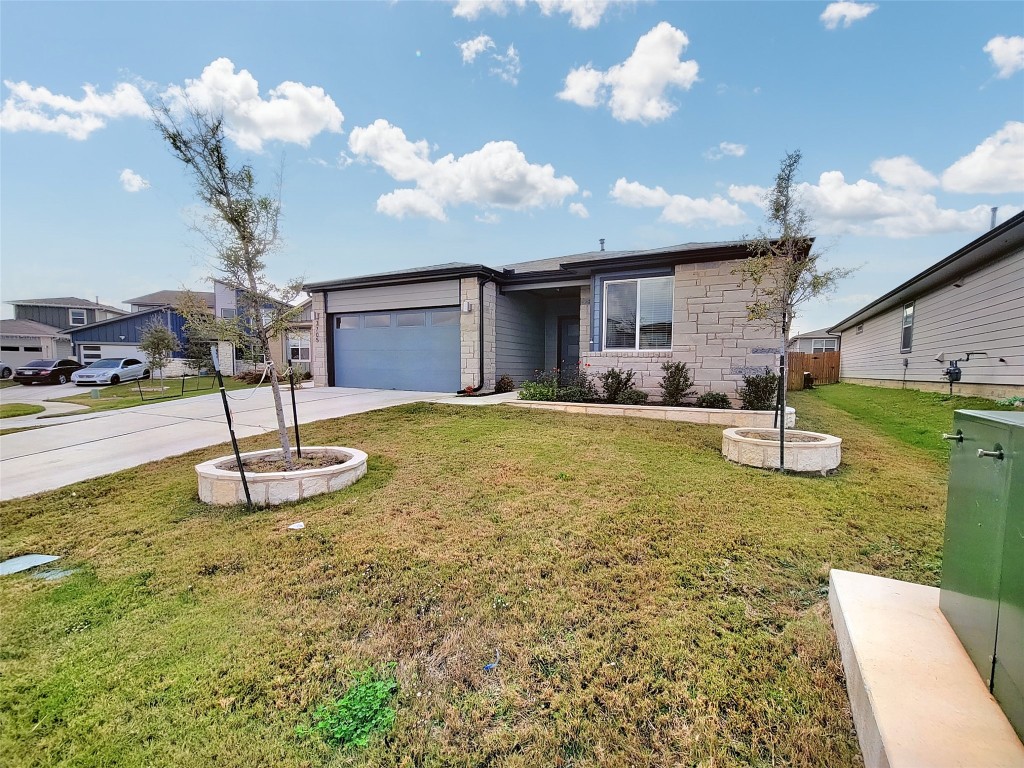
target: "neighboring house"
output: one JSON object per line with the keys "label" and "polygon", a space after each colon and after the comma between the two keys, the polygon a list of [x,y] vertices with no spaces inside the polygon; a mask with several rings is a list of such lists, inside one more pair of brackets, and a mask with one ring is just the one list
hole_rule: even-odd
{"label": "neighboring house", "polygon": [[819,329],[792,337],[787,346],[787,352],[816,353],[828,351],[838,351],[840,346],[840,337],[829,333],[828,329]]}
{"label": "neighboring house", "polygon": [[124,310],[90,301],[72,297],[19,300],[6,302],[14,306],[16,320],[29,320],[62,330],[86,325],[126,314]]}
{"label": "neighboring house", "polygon": [[677,361],[688,363],[698,392],[721,391],[734,398],[745,374],[760,372],[774,361],[778,343],[776,333],[746,320],[751,293],[731,271],[750,254],[746,242],[687,244],[644,251],[595,252],[514,264],[496,270],[480,264],[452,263],[418,269],[306,284],[312,299],[312,365],[314,380],[320,385],[452,392],[470,387],[493,388],[496,378],[507,373],[517,383],[533,378],[540,369],[572,369],[580,362],[594,375],[613,367],[635,370],[639,387],[658,397],[663,363]]}
{"label": "neighboring house", "polygon": [[931,391],[948,391],[948,380],[941,375],[951,362],[961,359],[962,379],[954,386],[957,393],[996,397],[1024,394],[1024,212],[1013,217],[917,275],[829,329],[842,335],[841,381],[884,386],[904,386]]}
{"label": "neighboring house", "polygon": [[[182,290],[162,290],[153,293],[125,300],[124,303],[130,305],[132,313],[166,307],[177,307],[187,292]],[[195,291],[191,293],[200,300],[204,301],[209,309],[213,311],[215,307],[215,292]]]}
{"label": "neighboring house", "polygon": [[[154,322],[164,325],[173,331],[184,349],[184,318],[170,306],[145,310],[141,310],[72,330],[68,332],[74,343],[77,359],[86,365],[103,358],[136,357],[140,359],[146,359],[139,346],[145,329]],[[183,371],[183,352],[179,351],[173,355],[179,363],[164,369],[165,375],[177,375]]]}
{"label": "neighboring house", "polygon": [[53,359],[68,358],[72,356],[72,340],[57,328],[30,320],[7,319],[0,321],[0,356],[5,366],[14,369],[36,359]]}
{"label": "neighboring house", "polygon": [[292,322],[285,339],[284,364],[296,362],[296,369],[304,372],[311,370],[311,344],[312,322],[312,298],[308,298],[300,304],[302,308],[301,314]]}

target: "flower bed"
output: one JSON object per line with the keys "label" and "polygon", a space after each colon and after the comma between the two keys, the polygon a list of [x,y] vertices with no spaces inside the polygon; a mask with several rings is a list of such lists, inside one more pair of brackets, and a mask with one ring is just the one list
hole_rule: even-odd
{"label": "flower bed", "polygon": [[[330,454],[338,456],[344,462],[328,466],[281,472],[245,472],[253,505],[271,506],[339,490],[353,484],[366,473],[367,454],[354,448],[322,447],[303,447],[304,456]],[[246,499],[239,471],[225,468],[236,464],[234,456],[223,456],[195,466],[198,478],[200,500],[206,503],[221,506],[244,504]],[[282,454],[279,449],[241,453],[243,464],[251,459]]]}
{"label": "flower bed", "polygon": [[[817,472],[823,475],[839,466],[841,459],[841,439],[832,435],[796,430],[785,432],[785,457],[786,469],[796,472]],[[724,430],[722,454],[731,461],[750,466],[779,469],[779,431],[771,429],[731,428]]]}
{"label": "flower bed", "polygon": [[[620,416],[695,423],[700,424],[713,424],[738,427],[774,428],[775,411],[744,410],[663,406],[651,405],[637,406],[597,403],[571,403],[544,401],[517,400],[507,402],[513,406],[591,415]],[[795,409],[788,407],[786,415],[786,427],[795,425],[796,418]]]}

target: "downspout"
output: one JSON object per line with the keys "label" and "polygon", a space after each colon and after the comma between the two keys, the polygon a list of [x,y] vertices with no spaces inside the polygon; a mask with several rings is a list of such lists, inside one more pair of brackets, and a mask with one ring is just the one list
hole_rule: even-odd
{"label": "downspout", "polygon": [[468,387],[456,394],[470,394],[479,392],[483,389],[485,382],[485,361],[484,354],[485,350],[484,325],[484,313],[483,309],[484,299],[484,288],[487,283],[493,282],[492,278],[487,277],[479,282],[479,293],[478,304],[479,320],[478,333],[479,355],[479,385]]}

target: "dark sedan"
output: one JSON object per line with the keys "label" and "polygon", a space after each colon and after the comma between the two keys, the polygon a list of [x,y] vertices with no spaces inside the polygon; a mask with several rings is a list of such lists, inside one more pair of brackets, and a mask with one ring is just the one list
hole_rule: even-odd
{"label": "dark sedan", "polygon": [[22,384],[43,383],[65,384],[71,380],[72,373],[83,368],[83,365],[74,360],[68,359],[60,359],[58,360],[34,360],[23,366],[17,368],[14,373],[13,380]]}

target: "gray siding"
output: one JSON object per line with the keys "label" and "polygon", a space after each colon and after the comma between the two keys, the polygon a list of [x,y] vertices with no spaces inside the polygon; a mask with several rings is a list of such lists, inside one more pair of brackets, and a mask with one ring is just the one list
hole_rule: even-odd
{"label": "gray siding", "polygon": [[[31,320],[64,330],[71,327],[70,312],[69,308],[63,307],[50,307],[15,305],[15,319],[24,320]],[[87,325],[97,321],[95,309],[84,309]]]}
{"label": "gray siding", "polygon": [[842,334],[841,379],[876,379],[900,381],[904,378],[903,358],[907,358],[906,381],[945,382],[941,375],[948,362],[938,363],[934,358],[943,353],[947,362],[968,352],[983,352],[988,354],[962,364],[964,383],[1019,386],[1024,385],[1024,249],[963,278],[961,287],[947,286],[915,298],[913,341],[911,353],[900,354],[902,305],[864,322],[862,333],[851,327]]}
{"label": "gray siding", "polygon": [[[813,347],[813,342],[818,339],[823,339],[827,337],[814,337],[812,338],[806,338],[796,339],[791,341],[787,351],[791,352],[810,353],[816,352]],[[841,345],[838,337],[833,337],[836,342],[836,347],[835,351],[839,351]],[[816,351],[824,351],[820,349]]]}
{"label": "gray siding", "polygon": [[327,313],[350,312],[360,312],[406,308],[435,307],[456,305],[460,303],[459,280],[440,281],[401,285],[366,288],[328,292],[327,297]]}
{"label": "gray siding", "polygon": [[545,366],[545,308],[543,300],[527,294],[516,293],[504,295],[499,293],[496,298],[495,331],[495,352],[496,376],[510,375],[517,384],[533,378],[536,371]]}
{"label": "gray siding", "polygon": [[222,317],[221,309],[237,309],[236,304],[236,293],[235,289],[218,281],[214,281],[214,309],[217,316]]}

